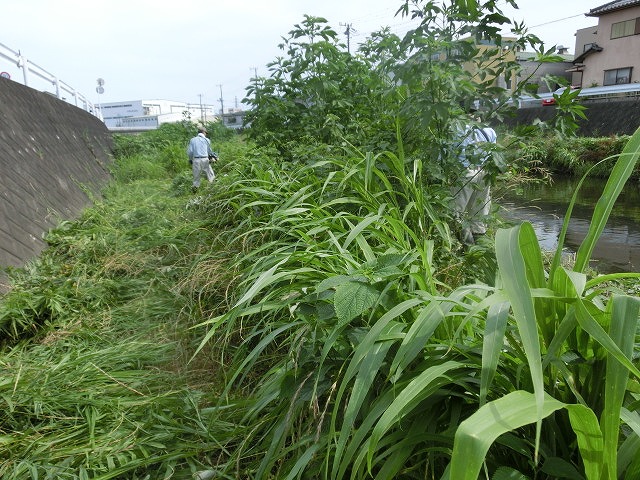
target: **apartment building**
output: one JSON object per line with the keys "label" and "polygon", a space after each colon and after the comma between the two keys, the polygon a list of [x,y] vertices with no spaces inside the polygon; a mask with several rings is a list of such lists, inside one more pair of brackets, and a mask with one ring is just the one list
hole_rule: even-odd
{"label": "apartment building", "polygon": [[574,65],[570,70],[572,74],[572,84],[586,88],[591,87],[627,84],[640,82],[640,0],[615,0],[590,10],[586,15],[598,18],[598,26],[577,30]]}

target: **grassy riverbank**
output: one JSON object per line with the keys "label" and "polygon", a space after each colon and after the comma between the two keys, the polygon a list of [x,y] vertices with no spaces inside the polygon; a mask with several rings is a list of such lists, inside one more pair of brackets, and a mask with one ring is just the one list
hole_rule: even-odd
{"label": "grassy riverbank", "polygon": [[[543,476],[559,468],[595,472],[604,459],[618,456],[626,472],[640,467],[632,435],[617,424],[620,414],[632,428],[639,371],[630,361],[637,352],[637,297],[624,295],[616,283],[624,276],[593,277],[583,272],[596,230],[570,270],[543,260],[530,225],[498,231],[495,254],[492,241],[463,253],[451,236],[438,192],[427,191],[406,171],[407,163],[391,152],[367,154],[301,146],[298,159],[287,162],[270,152],[221,135],[213,139],[221,159],[215,167],[219,180],[192,196],[183,145],[194,128],[175,126],[144,136],[120,139],[114,182],[97,204],[76,221],[65,222],[47,236],[50,247],[31,266],[13,272],[13,289],[0,303],[1,352],[0,477],[5,478],[255,478],[439,478],[446,470],[455,478],[476,478],[484,459],[489,472]],[[487,414],[497,415],[493,427],[482,424]],[[624,173],[615,169],[612,175],[623,183]],[[586,435],[601,441],[585,446]]]}
{"label": "grassy riverbank", "polygon": [[[526,168],[577,177],[583,176],[589,169],[593,167],[589,175],[598,178],[608,178],[612,168],[630,137],[626,135],[605,137],[566,137],[552,134],[548,135],[533,136],[527,140],[526,144],[522,144],[520,148],[512,149],[510,157],[520,168]],[[636,167],[631,176],[632,181],[640,179],[640,168]]]}
{"label": "grassy riverbank", "polygon": [[[640,477],[640,384],[638,323],[640,300],[623,282],[637,281],[640,274],[598,275],[587,267],[618,195],[640,158],[640,130],[627,141],[621,155],[608,168],[608,181],[594,209],[589,229],[571,264],[561,263],[568,218],[560,231],[558,251],[548,259],[528,222],[508,229],[492,223],[490,233],[468,248],[458,241],[462,221],[453,211],[451,197],[467,182],[460,155],[482,164],[487,177],[519,175],[537,161],[501,162],[516,144],[546,157],[543,146],[520,139],[465,148],[460,132],[500,117],[511,96],[526,92],[526,78],[507,90],[494,86],[493,78],[518,72],[522,66],[505,54],[528,46],[540,51],[536,61],[558,60],[519,25],[506,50],[499,35],[506,22],[495,2],[404,2],[403,12],[420,23],[402,39],[386,31],[375,33],[352,54],[324,18],[307,16],[282,39],[282,55],[268,65],[269,78],[256,78],[247,89],[247,142],[214,125],[208,126],[219,157],[216,182],[191,195],[185,147],[196,126],[186,121],[137,136],[118,138],[113,186],[76,221],[65,222],[47,236],[50,248],[28,268],[12,272],[13,287],[0,303],[1,352],[0,477],[10,479],[256,479],[387,480],[508,478],[546,480],[558,477],[591,480]],[[559,97],[556,118],[545,132],[572,133],[584,112],[580,104]],[[495,39],[495,47],[480,51],[466,38]],[[482,119],[470,115],[476,105]]]}

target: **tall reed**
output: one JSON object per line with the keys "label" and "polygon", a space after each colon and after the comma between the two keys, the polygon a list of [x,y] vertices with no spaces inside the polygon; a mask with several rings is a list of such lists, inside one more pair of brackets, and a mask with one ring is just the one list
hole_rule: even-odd
{"label": "tall reed", "polygon": [[[554,262],[546,268],[532,228],[526,224],[497,232],[495,284],[479,282],[453,286],[441,282],[450,243],[445,218],[438,217],[438,195],[421,189],[420,166],[391,153],[353,155],[345,160],[332,158],[305,166],[290,165],[258,171],[238,189],[236,214],[249,226],[243,235],[253,248],[238,257],[237,270],[242,274],[229,311],[201,324],[207,329],[201,347],[211,342],[223,346],[234,359],[228,385],[218,404],[240,408],[244,413],[241,430],[224,471],[239,478],[477,478],[479,474],[538,478],[559,469],[576,477],[592,479],[637,471],[637,368],[634,364],[639,299],[613,294],[611,283],[623,275],[590,278],[583,271],[611,207],[639,156],[640,132],[633,136],[617,162],[572,271]],[[620,428],[621,417],[635,433]]]}

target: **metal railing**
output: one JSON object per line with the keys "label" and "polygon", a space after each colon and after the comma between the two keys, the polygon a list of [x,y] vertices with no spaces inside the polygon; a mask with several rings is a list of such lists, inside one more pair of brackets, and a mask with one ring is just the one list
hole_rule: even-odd
{"label": "metal railing", "polygon": [[[11,63],[21,70],[22,76],[22,84],[32,88],[36,88],[34,78],[44,81],[45,89],[43,91],[74,105],[90,113],[101,119],[101,113],[99,109],[83,95],[78,92],[72,87],[44,69],[26,58],[20,51],[15,51],[8,47],[0,43],[0,73],[8,73],[3,76],[9,76],[8,72],[4,72],[2,65],[3,60],[7,61]],[[65,93],[71,95],[71,99],[67,99]],[[46,88],[53,88],[53,91],[48,91]]]}

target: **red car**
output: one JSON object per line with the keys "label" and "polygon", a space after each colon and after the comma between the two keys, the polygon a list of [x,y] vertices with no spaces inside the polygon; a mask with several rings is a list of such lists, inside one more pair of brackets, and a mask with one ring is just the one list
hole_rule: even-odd
{"label": "red car", "polygon": [[[553,96],[548,98],[544,98],[542,101],[542,106],[551,106],[556,104],[556,98]],[[553,92],[553,95],[561,96],[567,87],[562,87]],[[579,87],[575,86],[571,86],[569,87],[571,91],[578,89]]]}

